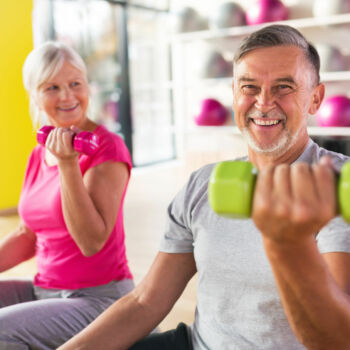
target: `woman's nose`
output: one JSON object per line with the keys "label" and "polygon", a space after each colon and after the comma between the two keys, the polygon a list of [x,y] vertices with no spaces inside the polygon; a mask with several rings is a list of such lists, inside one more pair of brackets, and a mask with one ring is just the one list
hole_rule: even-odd
{"label": "woman's nose", "polygon": [[69,87],[63,87],[60,92],[60,95],[61,99],[66,100],[71,98],[72,97],[72,93]]}

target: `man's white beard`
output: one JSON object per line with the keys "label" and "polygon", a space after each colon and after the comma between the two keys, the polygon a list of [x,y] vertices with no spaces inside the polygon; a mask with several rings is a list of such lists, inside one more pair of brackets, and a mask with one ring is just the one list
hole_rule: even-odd
{"label": "man's white beard", "polygon": [[268,145],[261,146],[251,135],[248,127],[242,128],[242,134],[247,141],[249,147],[254,151],[258,153],[263,154],[270,156],[277,156],[286,152],[296,144],[301,128],[297,132],[296,134],[292,135],[289,131],[285,131],[281,137],[275,142]]}

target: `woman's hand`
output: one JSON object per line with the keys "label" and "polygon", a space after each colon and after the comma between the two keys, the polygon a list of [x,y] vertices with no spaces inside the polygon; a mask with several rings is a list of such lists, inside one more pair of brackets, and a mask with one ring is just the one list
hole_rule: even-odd
{"label": "woman's hand", "polygon": [[52,130],[49,134],[46,141],[45,146],[59,161],[72,160],[77,158],[79,154],[73,147],[73,140],[78,131],[76,127],[72,126],[69,128],[60,128],[58,127]]}

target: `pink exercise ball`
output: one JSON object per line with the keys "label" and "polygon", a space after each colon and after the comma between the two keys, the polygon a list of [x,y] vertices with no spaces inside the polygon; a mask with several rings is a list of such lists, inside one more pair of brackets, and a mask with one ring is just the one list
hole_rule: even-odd
{"label": "pink exercise ball", "polygon": [[195,118],[195,123],[200,126],[218,126],[223,125],[226,121],[228,114],[228,109],[224,106],[217,100],[212,98],[207,98],[202,101],[201,105],[200,112]]}
{"label": "pink exercise ball", "polygon": [[254,25],[261,24],[267,22],[281,21],[288,19],[289,15],[289,11],[287,7],[279,0],[257,0],[246,12],[246,21],[248,25]]}
{"label": "pink exercise ball", "polygon": [[340,126],[338,127],[350,126],[350,99],[343,95],[335,95],[325,99],[321,105],[319,110],[316,115],[316,119],[319,126],[329,127],[330,126]]}

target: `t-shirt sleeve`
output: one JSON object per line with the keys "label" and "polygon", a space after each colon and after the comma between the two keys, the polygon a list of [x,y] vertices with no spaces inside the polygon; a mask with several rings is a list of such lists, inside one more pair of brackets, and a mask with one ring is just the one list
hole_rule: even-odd
{"label": "t-shirt sleeve", "polygon": [[96,153],[91,157],[82,156],[85,158],[81,160],[81,164],[83,171],[96,166],[104,162],[111,161],[118,162],[122,162],[127,165],[130,173],[132,167],[132,163],[130,154],[122,138],[119,136],[108,131],[105,131],[103,134],[99,135],[100,139],[100,143]]}
{"label": "t-shirt sleeve", "polygon": [[185,195],[186,188],[178,193],[169,206],[167,212],[167,220],[165,232],[161,241],[159,250],[163,252],[172,253],[188,253],[193,251],[193,238],[192,233],[188,225],[187,216],[185,212],[185,207],[183,206]]}
{"label": "t-shirt sleeve", "polygon": [[328,223],[318,234],[316,238],[318,248],[321,253],[340,252],[345,252],[350,253],[350,225],[343,220],[339,215]]}
{"label": "t-shirt sleeve", "polygon": [[206,198],[208,179],[208,175],[212,169],[212,165],[208,165],[193,173],[187,183],[179,193],[175,197],[168,208],[167,215],[167,222],[164,235],[160,244],[160,251],[171,253],[186,253],[193,252],[194,248],[194,228],[196,225],[196,214],[207,200]]}

